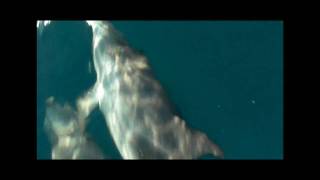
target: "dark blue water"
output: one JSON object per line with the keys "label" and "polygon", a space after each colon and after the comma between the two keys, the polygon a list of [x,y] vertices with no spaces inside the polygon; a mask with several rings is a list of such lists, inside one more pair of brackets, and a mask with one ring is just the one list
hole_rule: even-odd
{"label": "dark blue water", "polygon": [[[225,159],[283,159],[283,23],[279,21],[111,21],[133,47],[147,55],[155,75],[165,89],[171,100],[181,115],[191,127],[200,129],[221,146],[225,153]],[[95,82],[95,71],[89,73],[88,62],[92,59],[91,46],[92,34],[90,28],[82,21],[64,21],[51,23],[37,40],[37,159],[50,159],[50,148],[51,148],[43,129],[43,125],[45,106],[45,99],[50,96],[54,96],[62,103],[67,102],[72,103]],[[100,112],[96,110],[90,117],[92,121],[87,129],[106,153],[109,158],[121,158],[114,145]]]}

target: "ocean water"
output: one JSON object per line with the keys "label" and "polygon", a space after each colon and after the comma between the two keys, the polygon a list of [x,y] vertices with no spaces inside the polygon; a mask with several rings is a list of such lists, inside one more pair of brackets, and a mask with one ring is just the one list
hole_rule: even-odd
{"label": "ocean water", "polygon": [[[222,148],[225,154],[225,159],[283,159],[283,22],[279,21],[110,21],[119,30],[130,45],[146,55],[156,77],[164,88],[170,99],[182,117],[190,127],[198,129],[204,132]],[[37,159],[50,159],[51,147],[43,128],[46,98],[53,96],[61,103],[68,102],[74,105],[75,100],[94,84],[96,76],[93,68],[93,64],[89,65],[92,60],[92,33],[90,27],[82,21],[54,21],[41,32],[37,34]],[[91,121],[88,127],[90,133],[109,159],[117,159],[121,158],[105,125],[103,115],[96,109],[90,116]]]}

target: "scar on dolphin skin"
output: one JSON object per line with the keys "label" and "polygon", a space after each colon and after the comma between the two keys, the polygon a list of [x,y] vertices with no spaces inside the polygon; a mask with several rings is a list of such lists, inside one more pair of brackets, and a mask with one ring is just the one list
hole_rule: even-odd
{"label": "scar on dolphin skin", "polygon": [[154,77],[151,72],[150,67],[145,56],[131,48],[118,31],[114,29],[110,22],[104,21],[87,21],[88,25],[91,26],[93,34],[93,56],[94,66],[97,76],[97,80],[93,87],[83,96],[78,99],[78,111],[84,120],[97,105],[103,114],[107,125],[118,149],[121,155],[124,159],[193,159],[207,154],[211,154],[219,158],[223,158],[223,151],[202,132],[188,128],[183,120],[170,108],[170,104],[160,84]]}

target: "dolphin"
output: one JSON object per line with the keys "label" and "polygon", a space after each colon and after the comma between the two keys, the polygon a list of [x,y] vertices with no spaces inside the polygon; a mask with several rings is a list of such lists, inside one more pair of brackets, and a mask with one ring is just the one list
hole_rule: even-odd
{"label": "dolphin", "polygon": [[206,134],[197,130],[188,127],[183,119],[174,110],[162,87],[153,75],[149,64],[145,56],[129,46],[129,45],[118,31],[107,21],[86,21],[89,26],[91,26],[93,34],[93,57],[94,67],[97,77],[95,84],[82,96],[77,100],[77,107],[80,119],[85,120],[80,124],[86,124],[88,120],[87,117],[94,108],[98,107],[104,116],[107,126],[118,149],[121,155],[125,159],[195,159],[207,154],[211,154],[218,158],[223,158],[223,151],[218,145],[208,138]]}
{"label": "dolphin", "polygon": [[61,106],[55,102],[53,97],[48,97],[47,102],[46,113],[44,126],[47,134],[53,147],[51,155],[52,159],[103,159],[104,157],[102,152],[100,149],[88,135],[83,132],[85,128],[80,126],[78,119],[79,118],[77,112],[72,109],[68,104]]}

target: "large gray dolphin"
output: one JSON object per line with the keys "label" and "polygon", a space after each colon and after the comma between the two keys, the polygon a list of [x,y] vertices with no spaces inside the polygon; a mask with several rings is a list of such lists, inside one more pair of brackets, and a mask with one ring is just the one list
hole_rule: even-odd
{"label": "large gray dolphin", "polygon": [[93,87],[84,95],[78,99],[77,106],[82,127],[86,125],[86,118],[97,105],[104,115],[106,123],[117,147],[120,153],[124,159],[194,159],[207,154],[211,154],[217,157],[223,157],[223,153],[221,149],[202,132],[187,127],[185,122],[172,108],[160,84],[153,76],[149,65],[145,56],[131,48],[128,44],[113,27],[110,22],[102,21],[86,21],[92,27],[93,37],[93,56],[94,66],[97,76],[97,80]]}

